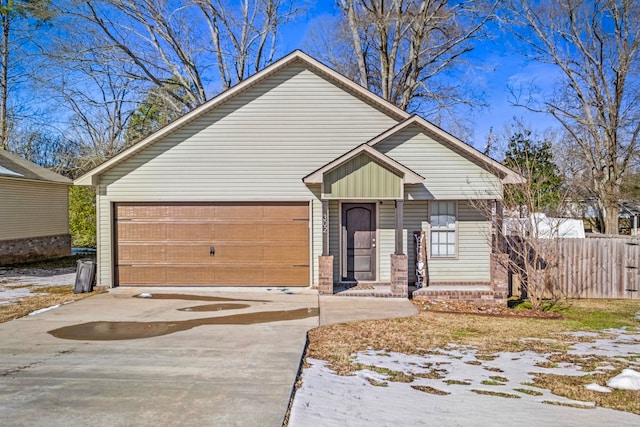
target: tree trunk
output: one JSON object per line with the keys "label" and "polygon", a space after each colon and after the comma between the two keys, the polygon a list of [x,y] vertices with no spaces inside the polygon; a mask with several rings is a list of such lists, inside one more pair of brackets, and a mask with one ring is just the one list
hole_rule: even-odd
{"label": "tree trunk", "polygon": [[604,225],[604,232],[607,234],[618,234],[619,207],[617,202],[613,201],[605,204],[605,217],[602,222]]}
{"label": "tree trunk", "polygon": [[1,21],[2,29],[2,48],[1,52],[0,81],[0,148],[3,149],[8,150],[9,146],[8,137],[8,116],[7,112],[8,104],[8,65],[9,53],[10,17],[8,9],[7,2],[3,0],[3,9]]}

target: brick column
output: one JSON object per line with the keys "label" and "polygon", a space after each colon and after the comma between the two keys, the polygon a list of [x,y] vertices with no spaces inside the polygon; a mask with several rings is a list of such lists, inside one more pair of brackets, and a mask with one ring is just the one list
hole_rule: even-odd
{"label": "brick column", "polygon": [[506,299],[508,295],[508,285],[509,275],[507,265],[508,267],[509,258],[508,254],[492,253],[490,260],[491,286],[496,295],[496,298],[501,298]]}
{"label": "brick column", "polygon": [[320,294],[329,295],[333,295],[333,256],[330,255],[326,256],[319,256],[319,277],[318,290]]}
{"label": "brick column", "polygon": [[408,255],[401,255],[391,254],[391,292],[393,297],[408,298]]}

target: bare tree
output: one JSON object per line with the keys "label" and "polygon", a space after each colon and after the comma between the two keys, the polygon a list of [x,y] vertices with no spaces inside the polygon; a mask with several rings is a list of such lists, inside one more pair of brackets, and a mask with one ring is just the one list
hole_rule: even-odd
{"label": "bare tree", "polygon": [[228,1],[218,0],[194,0],[206,19],[210,33],[214,54],[217,60],[218,76],[225,89],[255,73],[265,66],[272,62],[276,51],[278,30],[280,26],[288,22],[298,11],[291,0],[246,0],[238,1],[239,7],[233,8]]}
{"label": "bare tree", "polygon": [[36,52],[32,50],[32,41],[37,38],[37,27],[43,22],[51,19],[51,12],[48,6],[49,0],[0,0],[0,140],[0,149],[9,149],[10,131],[10,89],[15,89],[30,78],[32,73],[38,67],[29,67],[35,63],[34,57]]}
{"label": "bare tree", "polygon": [[273,60],[277,44],[276,40],[279,26],[289,21],[296,11],[291,0],[243,0],[240,4],[231,1],[213,0],[89,0],[80,5],[72,4],[67,6],[67,12],[78,18],[100,33],[109,49],[117,50],[127,68],[120,73],[133,80],[149,83],[164,90],[169,97],[189,110],[203,103],[220,89],[225,89],[244,79]]}
{"label": "bare tree", "polygon": [[495,204],[489,201],[474,201],[475,206],[489,218],[493,219],[492,241],[494,252],[507,254],[496,258],[512,275],[515,294],[521,293],[529,299],[534,309],[541,309],[544,299],[549,298],[554,302],[561,297],[557,285],[557,268],[559,260],[558,241],[565,231],[568,220],[563,218],[565,207],[564,190],[559,172],[552,157],[551,144],[547,138],[533,133],[522,124],[516,121],[513,126],[508,141],[504,164],[527,179],[526,183],[505,185],[502,203]]}
{"label": "bare tree", "polygon": [[[444,74],[463,63],[465,54],[473,50],[473,41],[482,35],[483,28],[492,15],[493,7],[485,1],[470,0],[455,2],[444,0],[336,0],[343,17],[343,27],[338,29],[336,44],[343,50],[344,36],[348,37],[351,50],[351,55],[331,55],[336,50],[330,47],[327,54],[320,56],[336,68],[357,69],[357,82],[403,109],[411,111],[420,111],[427,114],[441,111],[458,104],[471,104],[463,84],[442,78]],[[334,62],[347,60],[348,64]]]}
{"label": "bare tree", "polygon": [[638,152],[638,136],[640,132],[640,81],[638,73],[640,69],[640,3],[636,0],[560,0],[552,2],[534,2],[526,0],[509,1],[504,18],[513,35],[518,38],[524,47],[524,53],[529,59],[552,66],[560,73],[559,81],[552,93],[543,93],[541,98],[535,91],[518,103],[533,111],[550,113],[557,119],[579,149],[578,154],[586,168],[585,172],[589,178],[590,189],[597,198],[601,218],[604,218],[604,232],[617,234],[619,201],[622,180]]}

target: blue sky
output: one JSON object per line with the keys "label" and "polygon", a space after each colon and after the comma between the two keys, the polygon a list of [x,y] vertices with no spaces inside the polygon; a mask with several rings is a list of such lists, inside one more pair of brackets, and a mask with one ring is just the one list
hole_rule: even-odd
{"label": "blue sky", "polygon": [[[554,82],[555,70],[543,64],[529,63],[512,48],[509,42],[499,37],[481,44],[468,56],[469,60],[479,65],[480,69],[469,71],[474,91],[484,92],[484,99],[489,108],[462,109],[459,114],[471,120],[475,135],[466,142],[483,151],[489,130],[493,127],[493,134],[499,136],[505,133],[505,129],[515,116],[522,119],[533,130],[541,132],[550,127],[557,127],[557,122],[549,115],[532,113],[523,108],[512,105],[513,98],[509,90],[509,85],[526,84],[533,82],[544,90],[552,90]],[[313,21],[324,15],[339,15],[334,0],[321,0],[311,3],[297,22],[282,28],[281,37],[283,52],[287,53],[297,49],[302,49],[308,29],[313,25]]]}

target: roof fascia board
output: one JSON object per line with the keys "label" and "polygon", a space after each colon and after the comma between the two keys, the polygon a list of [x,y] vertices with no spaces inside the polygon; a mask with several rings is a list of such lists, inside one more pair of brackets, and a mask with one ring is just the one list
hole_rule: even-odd
{"label": "roof fascia board", "polygon": [[70,180],[67,182],[57,181],[53,181],[41,179],[36,179],[20,177],[15,177],[3,175],[0,175],[0,179],[4,179],[16,181],[26,182],[30,182],[42,184],[46,184],[59,185],[70,186],[74,183]]}

